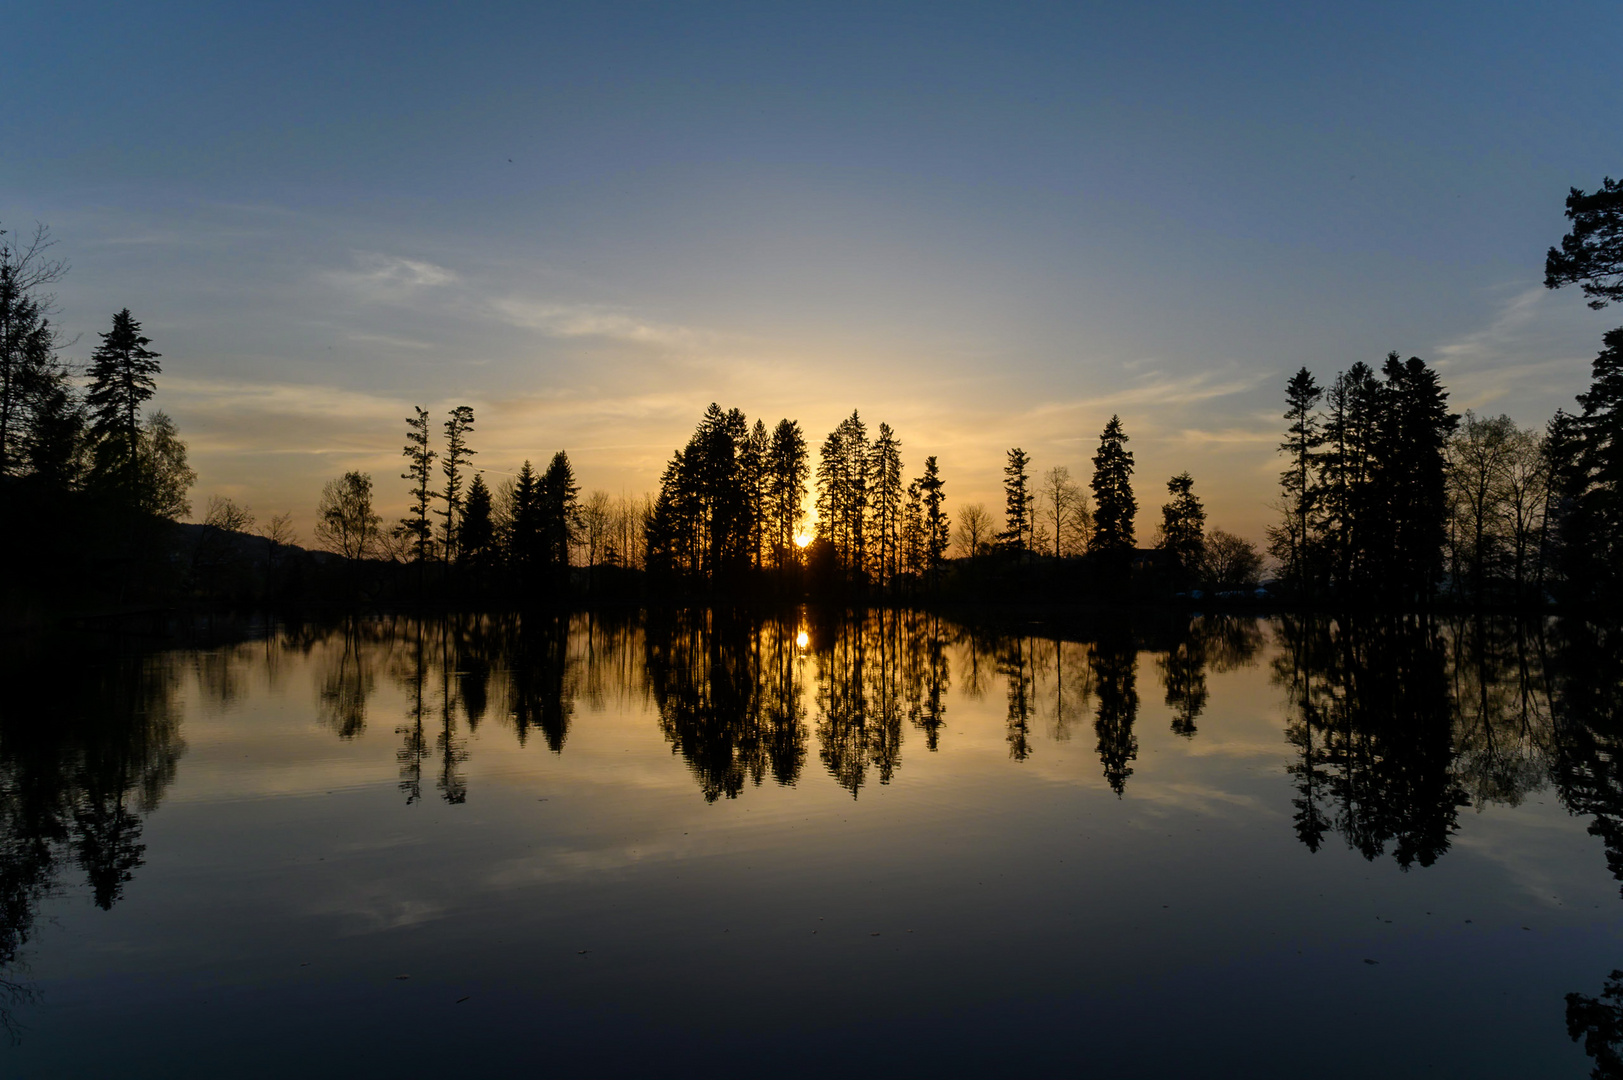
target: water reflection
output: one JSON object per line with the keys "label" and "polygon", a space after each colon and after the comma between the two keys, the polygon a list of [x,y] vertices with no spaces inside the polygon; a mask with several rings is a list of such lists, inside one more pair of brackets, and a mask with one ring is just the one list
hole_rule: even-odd
{"label": "water reflection", "polygon": [[[68,881],[81,880],[95,906],[110,910],[135,881],[144,861],[143,818],[158,807],[183,755],[178,687],[189,677],[201,702],[221,712],[237,707],[307,658],[311,717],[337,741],[392,750],[401,799],[459,806],[478,798],[474,735],[487,728],[518,746],[564,756],[577,726],[602,709],[643,710],[706,802],[738,798],[755,786],[834,783],[857,800],[952,746],[953,732],[983,715],[1014,769],[1028,769],[1092,724],[1088,779],[1127,799],[1145,765],[1139,746],[1171,728],[1180,747],[1211,740],[1221,675],[1262,663],[1280,697],[1295,836],[1310,853],[1338,840],[1361,857],[1415,870],[1444,859],[1467,811],[1518,804],[1549,787],[1604,845],[1609,871],[1623,883],[1623,663],[1617,631],[1576,622],[1401,618],[1344,620],[1294,614],[1271,621],[1222,617],[984,627],[910,610],[676,610],[353,620],[288,627],[263,640],[218,648],[152,653],[58,642],[13,652],[4,663],[12,692],[0,711],[0,1023],[29,992],[14,974],[43,900]],[[1623,1032],[1619,974],[1593,995],[1568,995],[1568,1026],[1596,1060],[1597,1075],[1615,1075]]]}
{"label": "water reflection", "polygon": [[[181,660],[180,656],[86,657],[70,649],[26,648],[11,652],[5,675],[10,697],[0,716],[0,1025],[13,1031],[12,1008],[31,999],[31,989],[7,976],[31,936],[39,904],[75,869],[84,878],[96,908],[111,909],[144,861],[143,816],[157,809],[185,750],[174,696]],[[227,697],[233,682],[217,667],[199,669],[200,683]]]}

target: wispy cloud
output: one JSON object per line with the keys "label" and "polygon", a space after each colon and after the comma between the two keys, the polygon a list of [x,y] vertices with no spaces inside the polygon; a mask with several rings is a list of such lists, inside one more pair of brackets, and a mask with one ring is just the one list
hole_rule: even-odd
{"label": "wispy cloud", "polygon": [[550,336],[567,338],[598,337],[643,344],[685,348],[695,347],[712,336],[690,328],[646,320],[623,309],[605,305],[564,303],[509,296],[491,299],[487,304],[496,316],[511,325],[540,331]]}
{"label": "wispy cloud", "polygon": [[1487,327],[1439,344],[1434,350],[1438,367],[1442,369],[1498,365],[1516,357],[1523,350],[1525,333],[1538,315],[1548,291],[1541,286],[1533,286],[1515,295],[1503,304]]}
{"label": "wispy cloud", "polygon": [[327,271],[324,276],[330,284],[367,300],[397,303],[409,299],[424,290],[455,284],[460,279],[453,271],[427,261],[377,253],[357,253],[353,268]]}
{"label": "wispy cloud", "polygon": [[1075,411],[1110,409],[1135,406],[1160,406],[1193,404],[1247,392],[1258,386],[1268,377],[1266,373],[1221,377],[1205,372],[1181,376],[1170,376],[1160,372],[1152,372],[1145,375],[1134,385],[1102,394],[1046,403],[1029,411],[1027,415],[1034,418]]}

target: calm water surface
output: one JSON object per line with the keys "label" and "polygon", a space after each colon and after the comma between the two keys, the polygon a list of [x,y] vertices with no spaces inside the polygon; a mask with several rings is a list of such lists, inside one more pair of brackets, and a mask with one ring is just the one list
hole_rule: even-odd
{"label": "calm water surface", "polygon": [[1623,952],[1623,676],[1617,636],[1582,625],[1208,618],[977,630],[921,614],[798,612],[769,617],[707,613],[357,621],[282,629],[230,646],[152,651],[96,639],[12,644],[0,712],[0,998],[11,1046],[0,1045],[0,1074],[19,1077],[372,1075],[415,1068],[483,1075],[1113,1075],[1575,1077],[1613,1056]]}

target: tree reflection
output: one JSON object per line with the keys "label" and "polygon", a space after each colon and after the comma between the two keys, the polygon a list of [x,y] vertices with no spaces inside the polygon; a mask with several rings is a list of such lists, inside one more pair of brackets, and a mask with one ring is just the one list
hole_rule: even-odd
{"label": "tree reflection", "polygon": [[56,889],[68,864],[78,864],[96,906],[106,911],[119,901],[143,861],[142,818],[157,808],[185,749],[175,697],[179,671],[174,657],[117,654],[97,662],[75,650],[45,644],[8,652],[4,673],[10,691],[0,710],[0,1025],[12,1030],[12,1009],[31,1000],[30,988],[3,977],[30,938],[39,904]]}
{"label": "tree reflection", "polygon": [[1138,708],[1136,681],[1137,649],[1131,630],[1122,627],[1103,634],[1092,652],[1097,706],[1095,725],[1097,748],[1105,778],[1111,789],[1120,797],[1133,770],[1130,763],[1137,758],[1138,742],[1133,730]]}
{"label": "tree reflection", "polygon": [[798,776],[806,751],[796,649],[797,627],[782,617],[758,620],[725,611],[683,610],[650,616],[646,639],[646,670],[664,736],[687,763],[706,801],[737,797],[748,781],[759,785],[769,772],[779,783],[792,784]]}
{"label": "tree reflection", "polygon": [[1275,662],[1275,679],[1288,689],[1292,710],[1286,734],[1300,756],[1289,769],[1296,786],[1296,831],[1306,845],[1316,851],[1327,829],[1338,831],[1352,848],[1371,861],[1390,850],[1400,867],[1429,866],[1447,850],[1460,807],[1470,803],[1456,773],[1453,734],[1453,703],[1439,628],[1430,620],[1398,617],[1346,622],[1288,615],[1279,624],[1282,648]]}

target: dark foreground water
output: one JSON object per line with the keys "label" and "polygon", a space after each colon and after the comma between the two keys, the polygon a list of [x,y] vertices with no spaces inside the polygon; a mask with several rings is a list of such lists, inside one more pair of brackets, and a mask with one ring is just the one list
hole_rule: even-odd
{"label": "dark foreground water", "polygon": [[0,971],[11,1046],[0,1046],[0,1076],[944,1076],[1575,1077],[1616,1064],[1623,957],[1623,718],[1618,637],[1587,626],[1226,619],[972,629],[921,615],[793,613],[770,619],[712,614],[385,621],[293,628],[225,647],[143,652],[102,639],[8,644],[0,709]]}

